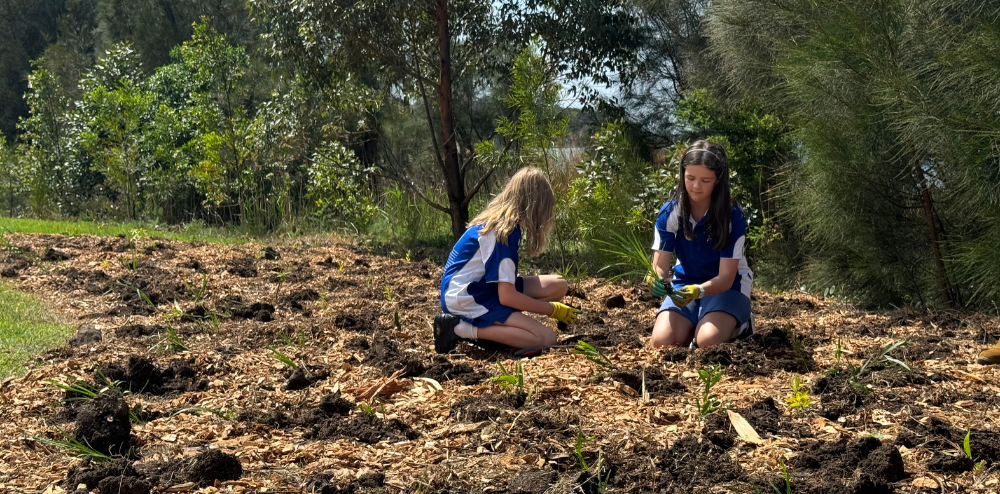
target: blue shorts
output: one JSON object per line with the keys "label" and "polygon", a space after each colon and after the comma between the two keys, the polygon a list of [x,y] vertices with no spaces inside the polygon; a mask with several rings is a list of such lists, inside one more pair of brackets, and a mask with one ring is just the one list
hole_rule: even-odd
{"label": "blue shorts", "polygon": [[[505,306],[501,304],[497,304],[497,306],[484,315],[474,318],[470,318],[460,315],[462,320],[478,328],[487,327],[497,323],[503,324],[513,313],[521,311],[519,310]],[[516,290],[522,294],[524,290],[524,284],[523,277],[517,277],[515,284]]]}
{"label": "blue shorts", "polygon": [[683,316],[691,322],[693,326],[697,326],[698,322],[708,313],[717,311],[729,314],[737,319],[737,327],[742,329],[745,323],[749,320],[751,311],[749,298],[738,291],[730,289],[718,294],[712,295],[693,301],[684,307],[677,307],[669,296],[666,297],[657,313],[670,310]]}

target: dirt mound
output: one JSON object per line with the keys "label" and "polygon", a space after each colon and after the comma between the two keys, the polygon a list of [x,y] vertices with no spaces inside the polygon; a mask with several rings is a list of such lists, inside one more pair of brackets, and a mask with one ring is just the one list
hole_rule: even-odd
{"label": "dirt mound", "polygon": [[234,455],[215,450],[211,450],[199,454],[191,460],[182,465],[183,476],[187,481],[196,483],[200,487],[207,487],[212,485],[217,481],[226,481],[239,480],[243,474],[243,469],[239,459]]}
{"label": "dirt mound", "polygon": [[419,376],[433,379],[439,382],[443,382],[453,380],[459,381],[466,385],[474,385],[484,381],[491,377],[488,373],[476,370],[470,365],[466,363],[455,363],[447,358],[442,356],[434,356],[424,372]]}
{"label": "dirt mound", "polygon": [[801,454],[789,461],[792,466],[793,485],[809,492],[847,492],[859,494],[870,493],[891,493],[895,491],[891,484],[905,478],[906,474],[901,455],[895,446],[882,444],[878,439],[869,436],[849,443],[845,440],[807,443]]}
{"label": "dirt mound", "polygon": [[109,390],[101,393],[81,406],[76,416],[76,427],[74,433],[75,439],[81,443],[89,445],[92,449],[108,455],[124,455],[128,453],[130,448],[131,425],[128,405],[117,391]]}
{"label": "dirt mound", "polygon": [[371,492],[370,489],[377,489],[382,488],[385,484],[385,474],[381,472],[373,472],[360,475],[357,479],[349,480],[338,480],[332,475],[317,475],[309,479],[305,486],[305,492],[321,494],[352,494],[358,492]]}
{"label": "dirt mound", "polygon": [[805,340],[790,330],[780,329],[773,329],[763,332],[757,333],[746,339],[694,351],[688,358],[688,363],[698,367],[717,365],[724,367],[728,373],[744,377],[760,375],[765,376],[780,371],[804,373],[812,370],[815,365],[812,356],[812,350]]}
{"label": "dirt mound", "polygon": [[109,478],[139,477],[129,460],[119,459],[109,462],[94,462],[89,457],[69,468],[66,481],[62,484],[68,489],[74,489],[81,484],[85,484],[88,490],[98,489],[102,481]]}
{"label": "dirt mound", "polygon": [[268,303],[260,302],[246,303],[240,295],[227,295],[216,304],[216,312],[227,316],[234,319],[252,319],[256,321],[265,322],[272,321],[275,310],[274,306]]}
{"label": "dirt mound", "polygon": [[140,478],[132,476],[120,476],[110,477],[110,476],[101,480],[98,485],[99,494],[148,494],[152,491],[152,486],[144,480]]}
{"label": "dirt mound", "polygon": [[304,439],[345,439],[354,440],[368,444],[375,444],[383,440],[413,440],[420,436],[406,424],[397,419],[382,420],[373,413],[359,411],[348,417],[334,416],[315,426],[304,434]]}
{"label": "dirt mound", "polygon": [[102,341],[102,336],[101,331],[94,326],[85,324],[80,326],[75,334],[68,340],[67,345],[69,346],[76,347],[94,344]]}
{"label": "dirt mound", "polygon": [[385,331],[387,328],[379,322],[377,317],[373,314],[341,313],[334,318],[334,326],[342,330],[370,334],[379,331]]}
{"label": "dirt mound", "polygon": [[365,358],[362,363],[366,365],[380,369],[383,374],[387,376],[402,371],[399,377],[421,376],[427,370],[418,352],[406,352],[400,351],[395,341],[387,337],[379,336],[373,340]]}
{"label": "dirt mound", "polygon": [[239,257],[231,260],[225,265],[225,271],[236,276],[244,278],[253,278],[258,276],[258,271],[256,267],[256,260],[252,257]]}
{"label": "dirt mound", "polygon": [[493,394],[463,398],[451,406],[451,415],[456,422],[478,422],[486,420],[496,420],[504,411],[519,409],[524,405],[527,395],[522,392],[512,394]]}
{"label": "dirt mound", "polygon": [[651,398],[662,395],[682,392],[686,391],[687,388],[675,378],[668,378],[664,377],[661,370],[656,367],[636,367],[630,370],[626,370],[622,369],[613,371],[608,376],[615,381],[620,382],[641,393],[644,385],[647,392]]}
{"label": "dirt mound", "polygon": [[743,469],[722,450],[710,442],[703,442],[696,436],[686,436],[673,443],[668,450],[659,455],[659,465],[662,469],[657,490],[661,492],[701,492],[713,487],[742,480],[745,476]]}
{"label": "dirt mound", "polygon": [[125,337],[138,338],[166,332],[166,327],[156,324],[147,325],[139,324],[129,324],[117,328],[114,333],[116,337],[123,338]]}

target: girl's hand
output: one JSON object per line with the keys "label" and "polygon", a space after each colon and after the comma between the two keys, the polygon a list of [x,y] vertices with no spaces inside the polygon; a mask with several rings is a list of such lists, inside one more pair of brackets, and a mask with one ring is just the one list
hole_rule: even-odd
{"label": "girl's hand", "polygon": [[704,295],[704,288],[700,285],[686,285],[673,291],[670,295],[672,302],[678,307],[684,307],[694,300],[699,299]]}
{"label": "girl's hand", "polygon": [[574,321],[582,311],[580,310],[559,302],[550,302],[553,308],[552,312],[549,316],[563,323],[568,324]]}
{"label": "girl's hand", "polygon": [[652,277],[651,275],[647,275],[646,280],[650,288],[651,293],[654,297],[661,298],[665,297],[669,292],[667,286],[662,279]]}

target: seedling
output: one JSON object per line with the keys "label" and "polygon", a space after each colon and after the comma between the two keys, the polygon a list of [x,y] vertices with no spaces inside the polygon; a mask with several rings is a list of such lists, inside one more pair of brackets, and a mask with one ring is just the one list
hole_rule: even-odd
{"label": "seedling", "polygon": [[[968,431],[963,440],[963,450],[968,458],[972,461],[973,457],[971,447],[971,431],[972,430]],[[986,460],[982,460],[974,464],[974,469],[978,470],[982,469],[986,462]]]}
{"label": "seedling", "polygon": [[851,376],[849,381],[852,387],[864,393],[871,392],[859,382],[866,372],[874,365],[897,365],[910,373],[911,369],[905,363],[889,355],[893,351],[900,347],[907,346],[911,344],[908,340],[902,340],[883,347],[877,354],[865,360],[862,365],[856,368],[852,366],[849,370]]}
{"label": "seedling", "polygon": [[148,296],[143,292],[139,289],[137,287],[136,291],[140,298],[150,307],[155,309],[156,306]]}
{"label": "seedling", "polygon": [[602,251],[618,257],[619,261],[603,267],[600,271],[619,271],[619,273],[612,276],[608,280],[616,280],[622,278],[642,279],[648,276],[658,278],[653,262],[649,247],[646,242],[633,233],[625,236],[614,233],[615,242],[597,241],[605,246]]}
{"label": "seedling", "polygon": [[189,348],[179,336],[174,328],[169,324],[167,324],[166,334],[163,340],[156,344],[153,348],[157,347],[161,348],[165,351],[179,352],[188,350]]}
{"label": "seedling", "polygon": [[571,304],[575,302],[577,291],[583,280],[587,278],[587,272],[574,262],[570,262],[565,269],[555,271],[568,283],[571,288]]}
{"label": "seedling", "polygon": [[587,472],[591,471],[583,455],[583,445],[595,439],[595,436],[585,436],[582,431],[578,431],[575,444],[575,453],[577,457],[579,465],[583,471]]}
{"label": "seedling", "polygon": [[573,353],[583,355],[589,360],[605,369],[615,369],[616,367],[610,359],[594,346],[582,340],[577,342],[576,348],[573,351]]}
{"label": "seedling", "polygon": [[372,404],[376,402],[374,400],[370,403],[359,403],[355,407],[370,415],[377,418],[379,413],[381,413],[383,417],[387,416],[384,405],[384,403],[378,403],[378,409]]}
{"label": "seedling", "polygon": [[192,286],[187,283],[187,281],[182,280],[185,286],[191,295],[192,300],[197,303],[201,301],[204,297],[207,289],[207,275],[202,272],[202,283],[200,288],[196,289],[192,288]]}
{"label": "seedling", "polygon": [[[792,489],[791,484],[790,475],[785,464],[783,459],[781,459],[780,462],[785,482],[785,494],[792,494]],[[775,490],[777,494],[783,494],[780,488],[771,483],[771,487]]]}
{"label": "seedling", "polygon": [[698,369],[699,380],[703,383],[703,392],[701,397],[697,401],[699,417],[703,419],[709,415],[719,410],[722,405],[717,396],[711,392],[712,388],[722,379],[722,370],[720,365],[714,365],[704,369]]}
{"label": "seedling", "polygon": [[79,457],[89,457],[91,460],[99,462],[107,462],[112,460],[113,458],[92,448],[86,441],[82,442],[66,432],[61,432],[63,436],[63,440],[54,440],[35,436],[33,439],[41,443],[52,445],[68,450],[69,454]]}
{"label": "seedling", "polygon": [[394,302],[395,300],[395,296],[390,286],[386,285],[385,287],[384,285],[384,295],[386,300],[390,302]]}
{"label": "seedling", "polygon": [[287,356],[274,348],[269,349],[272,353],[274,358],[292,368],[297,368],[298,366],[292,359]]}
{"label": "seedling", "polygon": [[500,375],[490,378],[489,382],[496,384],[504,388],[505,392],[510,393],[517,391],[523,391],[524,387],[524,377],[522,365],[519,361],[515,366],[512,373],[505,368],[502,363],[498,362],[500,371]]}
{"label": "seedling", "polygon": [[67,401],[82,400],[90,400],[96,398],[96,397],[100,391],[85,381],[76,381],[71,384],[63,383],[50,379],[45,381],[53,386],[51,389],[56,389],[65,391],[71,395],[79,395],[64,399]]}
{"label": "seedling", "polygon": [[397,332],[402,332],[402,329],[400,321],[398,309],[394,311],[394,324]]}
{"label": "seedling", "polygon": [[787,400],[791,408],[798,408],[800,411],[805,409],[812,403],[807,389],[801,386],[801,379],[798,374],[794,374],[791,379],[790,388],[792,392],[792,396]]}

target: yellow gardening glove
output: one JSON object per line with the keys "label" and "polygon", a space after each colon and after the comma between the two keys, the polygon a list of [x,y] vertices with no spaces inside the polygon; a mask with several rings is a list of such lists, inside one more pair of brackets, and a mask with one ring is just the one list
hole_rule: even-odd
{"label": "yellow gardening glove", "polygon": [[994,365],[1000,363],[1000,341],[997,344],[990,348],[980,353],[978,357],[977,362],[982,365]]}
{"label": "yellow gardening glove", "polygon": [[702,297],[704,294],[704,289],[699,285],[686,285],[678,289],[675,289],[670,295],[672,302],[678,307],[683,307],[687,305],[691,302]]}
{"label": "yellow gardening glove", "polygon": [[582,311],[580,310],[559,302],[549,302],[553,307],[553,311],[549,316],[565,324],[573,322]]}

